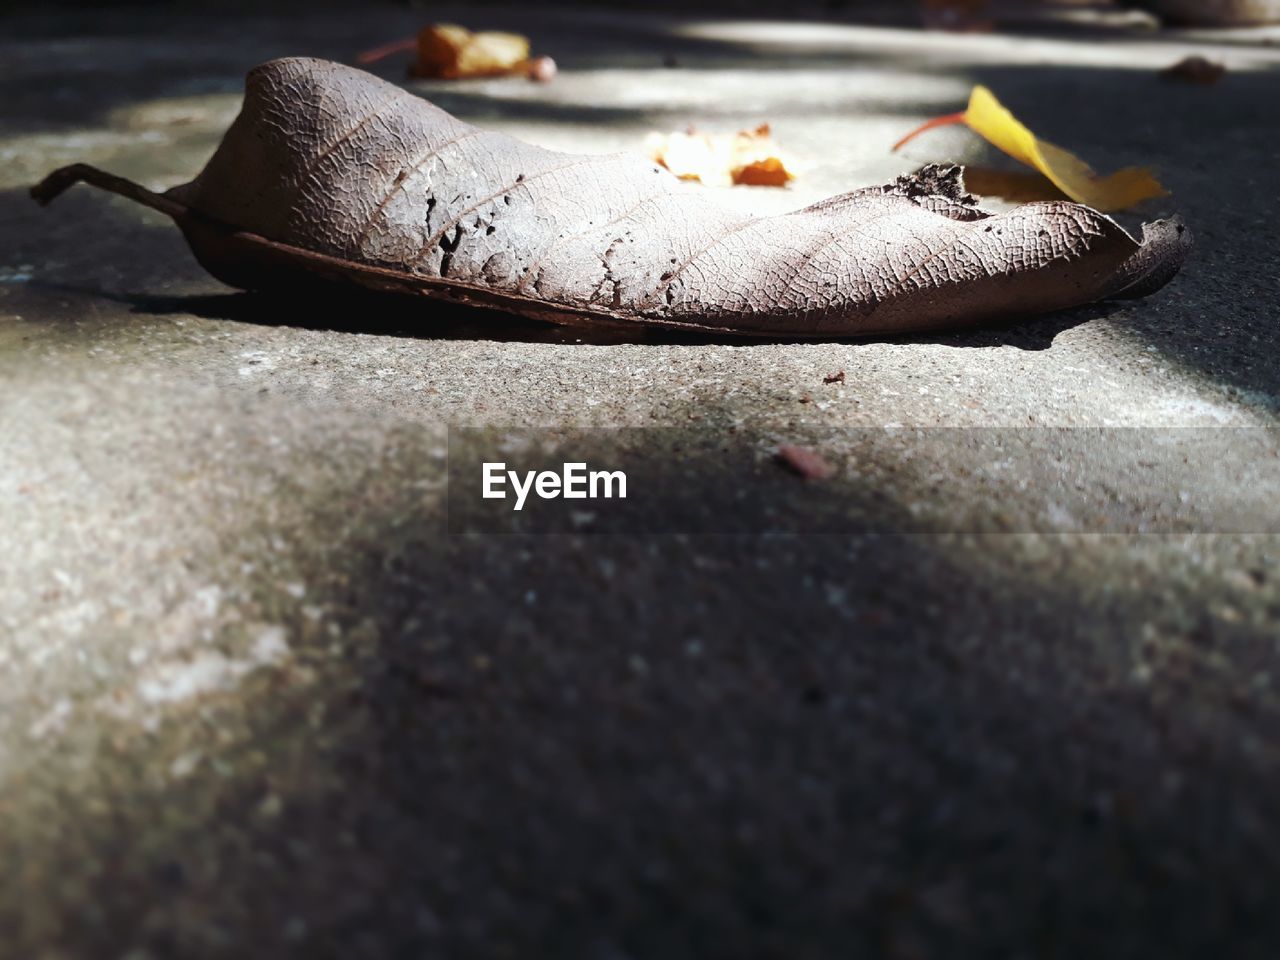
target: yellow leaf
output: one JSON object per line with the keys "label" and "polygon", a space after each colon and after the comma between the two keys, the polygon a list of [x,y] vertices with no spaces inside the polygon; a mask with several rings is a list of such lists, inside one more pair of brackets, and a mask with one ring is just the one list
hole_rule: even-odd
{"label": "yellow leaf", "polygon": [[895,150],[918,134],[934,127],[950,123],[963,122],[1009,156],[1039,171],[1071,199],[1105,212],[1127,208],[1149,198],[1167,195],[1167,191],[1146,168],[1129,167],[1105,177],[1100,176],[1081,159],[1063,148],[1039,139],[1001,104],[988,88],[979,85],[973,89],[967,109],[962,113],[939,118],[922,126],[895,145]]}

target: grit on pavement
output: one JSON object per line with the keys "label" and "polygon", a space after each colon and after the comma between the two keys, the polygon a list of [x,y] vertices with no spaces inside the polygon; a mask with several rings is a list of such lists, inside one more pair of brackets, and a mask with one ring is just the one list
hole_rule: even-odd
{"label": "grit on pavement", "polygon": [[[525,7],[432,7],[431,18],[523,31],[561,66],[552,84],[503,79],[409,85],[462,118],[561,150],[641,150],[648,130],[735,129],[764,121],[804,166],[792,188],[720,190],[726,204],[777,212],[943,160],[1000,166],[969,133],[951,128],[890,154],[889,145],[919,121],[960,108],[973,83],[986,83],[1040,133],[1106,169],[1151,162],[1173,194],[1121,220],[1181,213],[1198,241],[1184,275],[1154,297],[964,333],[821,343],[753,342],[556,328],[483,311],[364,298],[274,299],[229,291],[202,272],[167,219],[84,187],[41,211],[25,191],[54,166],[86,160],[159,189],[193,177],[236,112],[244,71],[261,60],[292,53],[337,58],[416,30],[428,13],[387,6],[221,17],[150,10],[12,14],[0,44],[0,956],[15,958],[320,957],[1274,957],[1280,942],[1280,650],[1280,542],[1275,538],[1280,388],[1280,125],[1277,30],[1200,33],[1090,24],[955,37],[886,24],[629,13]],[[449,430],[636,428],[650,479],[686,494],[680,517],[651,516],[653,534],[464,535],[447,524]],[[1157,70],[1197,51],[1229,67],[1215,87],[1162,82]],[[836,473],[807,483],[771,461],[785,442],[818,449]],[[1073,464],[1078,482],[1067,506],[1037,486],[1031,460]],[[948,442],[910,455],[912,437],[977,436],[1008,450]],[[851,522],[850,503],[920,526]],[[376,68],[403,81],[403,59]]]}

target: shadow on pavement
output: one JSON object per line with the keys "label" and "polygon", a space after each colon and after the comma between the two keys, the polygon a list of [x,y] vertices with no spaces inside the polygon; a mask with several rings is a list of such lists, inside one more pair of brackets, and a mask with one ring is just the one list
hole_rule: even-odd
{"label": "shadow on pavement", "polygon": [[[69,790],[49,815],[66,825],[41,846],[30,833],[0,836],[33,902],[59,923],[55,935],[29,942],[88,956],[128,946],[162,954],[209,957],[235,945],[248,956],[644,957],[1014,956],[1039,943],[1046,956],[1186,957],[1229,944],[1232,957],[1265,957],[1279,932],[1271,902],[1280,871],[1267,800],[1277,789],[1275,697],[1247,681],[1272,648],[1269,632],[1245,621],[1179,626],[1180,597],[1132,582],[1131,538],[442,536],[439,512],[402,493],[397,500],[361,499],[352,540],[299,544],[334,628],[326,631],[295,610],[293,654],[313,680],[251,680],[234,693],[174,709],[184,722],[123,733],[106,724],[91,805]],[[181,780],[158,779],[146,772],[182,754],[189,726],[227,731],[228,741]],[[1054,582],[1025,576],[1024,558],[1048,550],[1060,557]],[[701,493],[708,511],[733,509],[731,492],[716,484]],[[680,463],[679,481],[718,476],[713,464]],[[332,491],[326,509],[340,513],[354,491]],[[1155,669],[1149,684],[1133,682],[1134,659]],[[236,712],[252,733],[235,747]]]}
{"label": "shadow on pavement", "polygon": [[[287,297],[272,294],[242,293],[169,297],[125,297],[137,312],[150,315],[185,313],[206,318],[317,330],[437,339],[488,340],[507,342],[618,344],[622,343],[749,344],[815,342],[810,339],[773,336],[713,335],[653,328],[559,326],[487,309],[461,306],[439,301],[342,290]],[[1011,346],[1026,350],[1047,350],[1059,332],[1122,308],[1116,304],[1101,304],[1027,320],[950,333],[826,337],[825,342],[903,342],[936,343],[958,347]]]}

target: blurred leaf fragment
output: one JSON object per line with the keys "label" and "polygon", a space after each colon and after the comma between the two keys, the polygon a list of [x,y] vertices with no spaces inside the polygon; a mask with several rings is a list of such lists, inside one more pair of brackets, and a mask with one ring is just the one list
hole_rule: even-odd
{"label": "blurred leaf fragment", "polygon": [[410,69],[412,75],[425,78],[446,79],[511,75],[525,75],[535,80],[546,81],[556,74],[555,62],[549,57],[530,58],[530,40],[523,35],[497,31],[474,32],[457,24],[433,24],[422,29],[415,38],[397,41],[358,54],[357,63],[368,64],[405,50],[416,50],[416,59]]}
{"label": "blurred leaf fragment", "polygon": [[784,158],[772,138],[769,124],[764,123],[754,129],[742,130],[733,134],[706,134],[691,128],[685,132],[651,133],[646,142],[651,157],[681,179],[697,181],[710,186],[741,185],[783,187],[795,177],[793,165]]}
{"label": "blurred leaf fragment", "polygon": [[1218,83],[1226,73],[1226,67],[1222,63],[1211,61],[1199,55],[1191,55],[1160,71],[1161,78],[1172,81],[1201,85],[1212,85]]}

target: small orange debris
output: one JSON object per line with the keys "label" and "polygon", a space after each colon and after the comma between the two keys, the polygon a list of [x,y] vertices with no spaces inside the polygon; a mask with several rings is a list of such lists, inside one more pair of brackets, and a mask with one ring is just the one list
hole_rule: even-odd
{"label": "small orange debris", "polygon": [[771,135],[768,123],[732,134],[705,134],[691,128],[687,131],[667,134],[651,133],[646,141],[651,157],[680,178],[714,186],[741,185],[783,187],[796,176],[791,166],[781,155]]}

